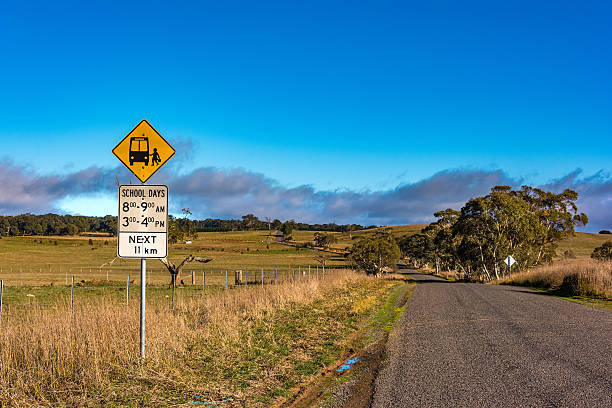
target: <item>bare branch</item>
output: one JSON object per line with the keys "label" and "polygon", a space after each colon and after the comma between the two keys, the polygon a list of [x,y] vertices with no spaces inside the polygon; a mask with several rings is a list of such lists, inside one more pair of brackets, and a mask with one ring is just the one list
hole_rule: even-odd
{"label": "bare branch", "polygon": [[103,268],[105,266],[110,266],[108,267],[112,266],[112,265],[117,259],[121,259],[119,257],[115,257],[112,261],[108,262],[105,263],[99,266],[99,269]]}
{"label": "bare branch", "polygon": [[159,261],[163,263],[168,269],[173,268],[174,268],[174,264],[173,264],[166,259],[168,258],[160,258]]}
{"label": "bare branch", "polygon": [[177,266],[166,258],[159,259],[159,261],[163,263],[166,267],[170,273],[172,277],[172,279],[176,281],[181,273],[184,266],[188,263],[194,262],[207,263],[213,260],[212,258],[208,258],[196,257],[192,255],[189,255]]}

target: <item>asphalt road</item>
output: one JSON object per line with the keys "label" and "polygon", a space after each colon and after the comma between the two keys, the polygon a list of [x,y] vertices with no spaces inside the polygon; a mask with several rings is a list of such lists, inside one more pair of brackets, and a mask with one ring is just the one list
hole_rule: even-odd
{"label": "asphalt road", "polygon": [[612,407],[612,312],[588,307],[517,287],[447,282],[437,278],[410,271],[410,276],[420,282],[407,304],[407,309],[388,339],[386,364],[376,379],[372,408],[432,407]]}

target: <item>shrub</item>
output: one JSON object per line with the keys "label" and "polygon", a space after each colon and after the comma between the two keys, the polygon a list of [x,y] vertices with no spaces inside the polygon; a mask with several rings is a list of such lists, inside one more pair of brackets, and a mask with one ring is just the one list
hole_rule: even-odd
{"label": "shrub", "polygon": [[563,293],[573,296],[598,297],[607,298],[605,287],[606,286],[610,287],[611,280],[609,275],[602,274],[595,270],[589,271],[579,271],[565,276],[559,289]]}
{"label": "shrub", "polygon": [[564,259],[575,259],[576,257],[573,251],[574,250],[569,249],[569,250],[564,251],[563,256]]}
{"label": "shrub", "polygon": [[612,261],[612,241],[606,241],[603,245],[594,249],[591,255],[591,258],[602,261]]}
{"label": "shrub", "polygon": [[603,230],[599,231],[599,234],[612,234],[612,232],[608,230]]}

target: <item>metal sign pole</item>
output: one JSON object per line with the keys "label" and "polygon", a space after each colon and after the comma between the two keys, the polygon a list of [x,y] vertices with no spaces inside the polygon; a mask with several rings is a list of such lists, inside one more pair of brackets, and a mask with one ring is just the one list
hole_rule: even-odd
{"label": "metal sign pole", "polygon": [[145,324],[146,304],[145,300],[146,290],[146,259],[141,257],[141,296],[140,319],[140,348],[141,360],[144,364],[145,354]]}
{"label": "metal sign pole", "polygon": [[175,300],[175,291],[176,279],[176,275],[173,274],[172,277],[172,310],[174,310]]}
{"label": "metal sign pole", "polygon": [[1,320],[2,312],[2,307],[3,289],[3,280],[0,280],[0,318]]}

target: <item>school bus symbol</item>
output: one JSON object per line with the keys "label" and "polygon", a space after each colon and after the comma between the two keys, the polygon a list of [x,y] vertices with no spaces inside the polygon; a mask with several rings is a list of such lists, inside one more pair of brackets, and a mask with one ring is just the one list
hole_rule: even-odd
{"label": "school bus symbol", "polygon": [[149,164],[149,142],[148,137],[130,137],[130,143],[129,158],[130,166],[134,166],[134,162],[139,162],[144,163],[147,167]]}

